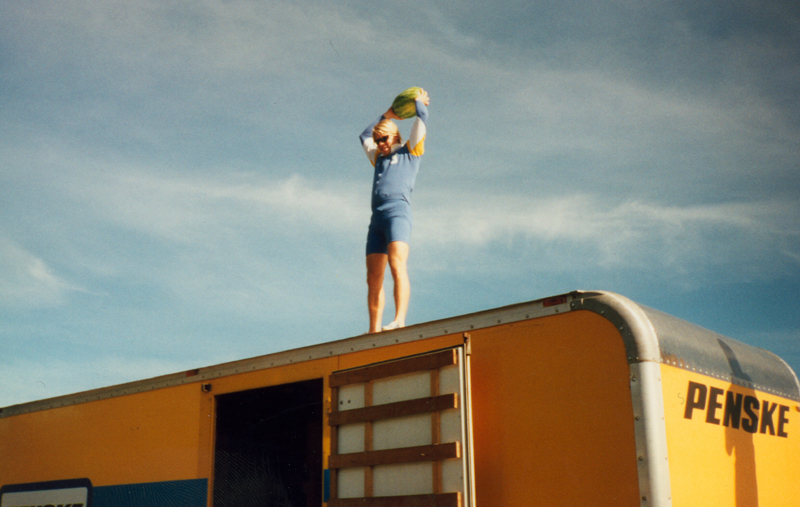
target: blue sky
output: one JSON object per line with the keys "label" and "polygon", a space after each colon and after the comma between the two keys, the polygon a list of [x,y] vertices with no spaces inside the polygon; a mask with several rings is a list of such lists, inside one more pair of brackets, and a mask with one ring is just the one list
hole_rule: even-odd
{"label": "blue sky", "polygon": [[63,2],[31,0],[0,5],[0,407],[362,334],[367,328],[364,244],[369,213],[370,168],[356,137],[407,86],[423,86],[431,95],[428,137],[413,202],[415,220],[409,264],[412,286],[410,325],[581,289],[611,291],[775,353],[800,370],[800,118],[800,6],[797,2],[613,1],[404,2],[360,1],[103,1]]}

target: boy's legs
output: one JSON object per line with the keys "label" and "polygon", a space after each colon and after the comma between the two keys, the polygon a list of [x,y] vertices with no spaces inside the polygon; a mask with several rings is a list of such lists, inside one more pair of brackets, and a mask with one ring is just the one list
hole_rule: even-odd
{"label": "boy's legs", "polygon": [[368,333],[373,333],[381,331],[382,317],[385,301],[383,282],[385,270],[388,259],[387,254],[379,253],[374,253],[366,255],[368,294],[368,305],[370,325]]}
{"label": "boy's legs", "polygon": [[410,283],[407,270],[407,263],[409,252],[409,247],[408,243],[401,241],[394,241],[388,244],[388,260],[394,283],[394,296],[396,312],[394,321],[382,329],[387,330],[404,327],[410,296]]}

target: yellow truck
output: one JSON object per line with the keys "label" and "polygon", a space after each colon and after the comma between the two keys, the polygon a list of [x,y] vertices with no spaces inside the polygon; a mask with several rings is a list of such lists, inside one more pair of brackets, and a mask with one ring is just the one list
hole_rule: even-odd
{"label": "yellow truck", "polygon": [[576,292],[372,335],[366,335],[76,394],[3,408],[0,412],[0,507],[223,507],[230,506],[328,507],[690,506],[800,506],[800,388],[796,374],[780,357],[638,304],[611,292]]}

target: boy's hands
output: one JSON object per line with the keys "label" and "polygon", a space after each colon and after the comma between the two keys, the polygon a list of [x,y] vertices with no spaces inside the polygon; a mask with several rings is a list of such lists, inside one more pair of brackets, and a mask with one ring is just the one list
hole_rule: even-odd
{"label": "boy's hands", "polygon": [[428,94],[424,89],[420,89],[420,91],[416,98],[416,100],[420,100],[422,101],[424,105],[428,106],[430,102],[430,98]]}

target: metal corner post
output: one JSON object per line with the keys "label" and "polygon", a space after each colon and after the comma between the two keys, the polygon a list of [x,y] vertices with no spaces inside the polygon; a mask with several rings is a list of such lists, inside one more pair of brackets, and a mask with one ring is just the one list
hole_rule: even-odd
{"label": "metal corner post", "polygon": [[630,380],[634,414],[635,437],[641,506],[668,507],[672,505],[671,496],[670,474],[668,456],[663,395],[661,380],[660,364],[651,362],[630,363]]}
{"label": "metal corner post", "polygon": [[671,507],[672,503],[663,393],[661,378],[661,363],[657,336],[647,317],[638,305],[617,294],[601,292],[575,293],[570,310],[588,310],[603,316],[617,328],[624,342],[629,366],[631,395],[633,409],[635,442],[639,483],[639,498],[641,507]]}

